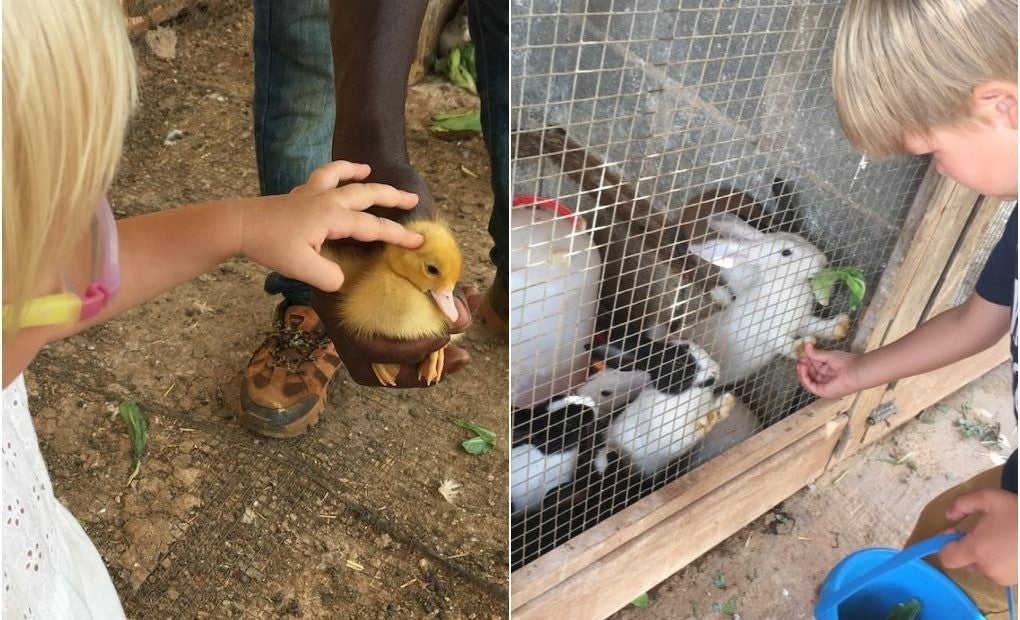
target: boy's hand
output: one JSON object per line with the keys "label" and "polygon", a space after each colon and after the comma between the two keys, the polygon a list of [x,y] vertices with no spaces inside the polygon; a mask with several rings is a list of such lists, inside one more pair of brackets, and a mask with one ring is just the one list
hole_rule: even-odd
{"label": "boy's hand", "polygon": [[240,252],[253,260],[286,276],[303,281],[324,291],[337,291],[343,283],[343,273],[336,263],[319,255],[323,243],[329,239],[352,238],[361,241],[385,241],[414,249],[422,244],[424,238],[391,220],[377,217],[362,211],[373,206],[411,210],[418,202],[418,196],[386,185],[373,183],[351,183],[337,189],[339,183],[357,181],[366,178],[370,172],[369,166],[342,161],[334,161],[315,170],[304,185],[298,186],[289,195],[264,197],[240,207]]}
{"label": "boy's hand", "polygon": [[938,555],[941,564],[948,569],[967,567],[976,570],[999,585],[1010,586],[1017,584],[1017,530],[1018,508],[1017,495],[1002,489],[984,489],[959,496],[945,515],[950,521],[959,521],[970,514],[977,514],[976,521],[963,539],[947,544]]}
{"label": "boy's hand", "polygon": [[857,391],[863,387],[857,379],[855,363],[859,355],[847,352],[834,350],[819,350],[809,343],[805,343],[803,356],[797,361],[796,372],[801,382],[808,391],[823,398],[838,398]]}

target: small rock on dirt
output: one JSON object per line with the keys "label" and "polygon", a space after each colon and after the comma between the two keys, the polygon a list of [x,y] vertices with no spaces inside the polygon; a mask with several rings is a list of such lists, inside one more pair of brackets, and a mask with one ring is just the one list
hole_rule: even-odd
{"label": "small rock on dirt", "polygon": [[151,52],[159,58],[166,60],[172,60],[176,58],[176,52],[177,38],[176,33],[172,28],[160,27],[156,29],[148,31],[145,35],[145,40]]}

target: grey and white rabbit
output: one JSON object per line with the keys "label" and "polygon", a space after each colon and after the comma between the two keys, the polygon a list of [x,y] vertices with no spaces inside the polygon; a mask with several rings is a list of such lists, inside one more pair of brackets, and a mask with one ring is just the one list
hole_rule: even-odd
{"label": "grey and white rabbit", "polygon": [[746,378],[779,355],[796,358],[805,340],[835,340],[845,337],[849,330],[849,317],[843,314],[830,318],[820,318],[813,315],[815,301],[809,280],[827,265],[825,254],[801,236],[785,232],[763,233],[733,214],[721,214],[710,217],[708,227],[719,234],[718,238],[688,245],[689,252],[719,267],[726,283],[724,288],[717,289],[716,299],[726,307],[693,325],[686,326],[682,333],[687,337],[696,337],[720,366],[719,383],[725,386]]}
{"label": "grey and white rabbit", "polygon": [[590,378],[573,393],[556,397],[533,407],[514,410],[514,434],[517,438],[511,450],[511,486],[512,512],[516,515],[541,505],[547,494],[573,480],[582,444],[594,442],[598,420],[607,416],[615,409],[625,406],[651,381],[647,372],[636,370],[624,371],[612,368],[607,368]]}
{"label": "grey and white rabbit", "polygon": [[[649,348],[660,352],[649,356],[643,349],[631,362],[652,375],[653,381],[645,387],[620,411],[616,413],[605,431],[605,444],[596,457],[595,468],[603,474],[609,466],[608,455],[611,450],[620,453],[644,476],[650,476],[690,450],[721,420],[727,417],[736,402],[731,393],[713,394],[713,388],[720,368],[702,348],[692,343],[651,343]],[[665,364],[661,346],[673,355]]]}
{"label": "grey and white rabbit", "polygon": [[514,442],[511,451],[511,501],[512,513],[516,515],[541,505],[547,493],[573,480],[580,443],[584,435],[594,433],[597,403],[589,397],[570,394],[556,397],[533,407],[514,410],[514,435],[522,434],[523,438]]}

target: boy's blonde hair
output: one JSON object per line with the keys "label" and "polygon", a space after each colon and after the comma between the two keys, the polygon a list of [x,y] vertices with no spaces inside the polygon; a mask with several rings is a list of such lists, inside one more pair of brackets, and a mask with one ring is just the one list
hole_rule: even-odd
{"label": "boy's blonde hair", "polygon": [[[13,316],[19,316],[24,303],[53,284],[54,270],[67,265],[72,252],[87,233],[98,202],[111,183],[121,155],[127,121],[136,102],[135,63],[122,14],[115,0],[4,0],[2,9],[3,49],[3,303],[11,306]],[[4,334],[12,334],[17,328],[4,323]]]}
{"label": "boy's blonde hair", "polygon": [[904,135],[927,136],[933,128],[956,126],[970,117],[970,98],[976,86],[995,80],[1016,84],[1017,64],[1017,0],[850,0],[845,7],[836,41],[833,62],[834,94],[839,121],[850,142],[868,155],[879,157],[905,153]]}

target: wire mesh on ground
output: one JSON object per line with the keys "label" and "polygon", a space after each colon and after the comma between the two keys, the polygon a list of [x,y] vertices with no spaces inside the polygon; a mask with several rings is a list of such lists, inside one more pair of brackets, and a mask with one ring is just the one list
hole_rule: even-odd
{"label": "wire mesh on ground", "polygon": [[928,164],[924,157],[868,162],[842,138],[830,93],[831,53],[842,3],[836,1],[681,3],[641,0],[542,2],[521,0],[513,3],[513,65],[521,69],[512,77],[515,208],[512,213],[512,383],[514,442],[512,453],[512,566],[517,568],[809,403],[812,397],[800,387],[793,367],[806,342],[844,348],[884,271]]}

